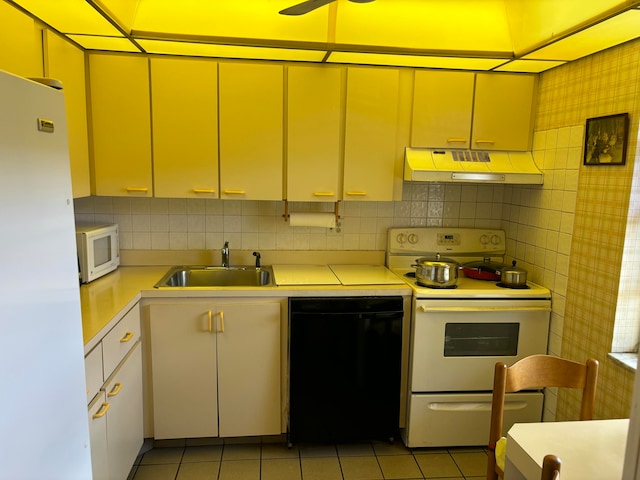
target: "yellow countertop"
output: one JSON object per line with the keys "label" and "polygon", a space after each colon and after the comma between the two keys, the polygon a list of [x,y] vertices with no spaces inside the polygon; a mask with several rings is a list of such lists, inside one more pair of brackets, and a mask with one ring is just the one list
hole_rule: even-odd
{"label": "yellow countertop", "polygon": [[89,284],[81,286],[80,291],[82,313],[83,337],[86,353],[93,349],[105,334],[142,298],[185,298],[232,297],[273,297],[314,296],[383,295],[411,295],[411,290],[406,284],[388,285],[303,285],[260,287],[224,287],[206,288],[202,287],[158,289],[152,288],[171,267],[167,266],[121,266],[119,269]]}
{"label": "yellow countertop", "polygon": [[80,287],[80,291],[83,331],[83,338],[85,349],[94,347],[91,342],[102,330],[107,328],[113,319],[117,320],[133,306],[140,298],[141,290],[152,289],[154,285],[169,268],[162,266],[154,266],[152,267],[121,267],[117,270],[99,279]]}

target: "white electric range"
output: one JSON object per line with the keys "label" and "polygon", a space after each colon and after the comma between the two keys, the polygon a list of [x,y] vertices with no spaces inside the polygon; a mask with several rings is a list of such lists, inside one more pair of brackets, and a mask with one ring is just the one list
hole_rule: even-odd
{"label": "white electric range", "polygon": [[[498,282],[466,278],[461,271],[455,288],[430,288],[418,285],[415,279],[406,275],[416,271],[413,266],[418,258],[426,256],[434,257],[437,253],[462,263],[488,258],[502,263],[505,252],[505,233],[500,230],[438,227],[434,228],[391,228],[388,232],[387,266],[413,289],[410,350],[410,362],[407,423],[403,436],[408,447],[462,446],[487,444],[489,436],[489,422],[494,366],[499,361],[511,364],[525,356],[547,352],[551,304],[550,290],[529,281],[524,289],[499,287]],[[510,405],[504,424],[506,430],[515,422],[541,421],[543,394],[537,391],[511,394],[507,400]]]}

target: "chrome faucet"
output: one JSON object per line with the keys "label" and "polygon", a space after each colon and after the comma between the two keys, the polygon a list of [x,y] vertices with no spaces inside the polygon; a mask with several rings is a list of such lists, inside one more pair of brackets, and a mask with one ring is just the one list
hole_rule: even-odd
{"label": "chrome faucet", "polygon": [[222,267],[228,267],[230,266],[229,259],[229,242],[225,240],[224,246],[221,250],[222,258]]}

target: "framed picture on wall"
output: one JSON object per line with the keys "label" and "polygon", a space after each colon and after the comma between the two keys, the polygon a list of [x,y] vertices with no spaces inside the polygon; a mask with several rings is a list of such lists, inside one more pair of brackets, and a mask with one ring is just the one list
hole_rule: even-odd
{"label": "framed picture on wall", "polygon": [[626,155],[629,121],[629,117],[628,113],[617,114],[587,119],[586,124],[584,155],[584,165],[592,166],[599,165],[624,165],[626,161]]}

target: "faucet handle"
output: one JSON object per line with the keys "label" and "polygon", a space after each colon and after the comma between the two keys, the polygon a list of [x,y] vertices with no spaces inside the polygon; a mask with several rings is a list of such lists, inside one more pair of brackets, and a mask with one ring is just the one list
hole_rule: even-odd
{"label": "faucet handle", "polygon": [[259,252],[255,252],[254,250],[253,254],[256,258],[255,264],[255,268],[257,269],[261,268],[260,260],[261,256]]}

